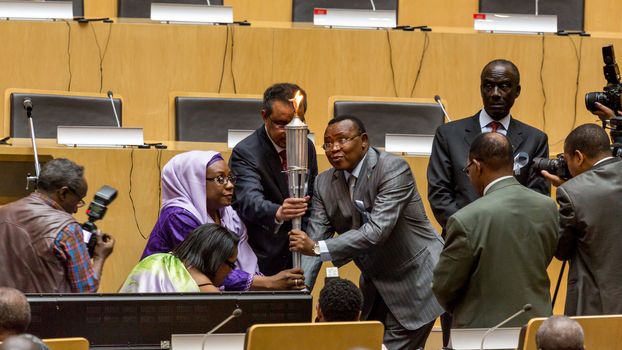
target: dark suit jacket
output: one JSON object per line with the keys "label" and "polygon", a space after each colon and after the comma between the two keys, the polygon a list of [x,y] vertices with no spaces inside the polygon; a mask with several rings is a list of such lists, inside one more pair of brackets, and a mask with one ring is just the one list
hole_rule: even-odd
{"label": "dark suit jacket", "polygon": [[[478,113],[474,116],[444,124],[437,129],[427,171],[428,187],[428,199],[435,217],[441,226],[445,227],[450,216],[479,197],[472,186],[467,175],[462,170],[467,163],[470,146],[476,136],[481,133]],[[541,131],[523,123],[512,117],[507,135],[514,149],[514,156],[520,152],[526,152],[529,156],[530,163],[536,157],[549,157],[547,136]],[[520,183],[542,194],[550,195],[550,185],[541,175],[530,169],[530,164],[521,169],[520,175],[516,177]]]}
{"label": "dark suit jacket", "polygon": [[[317,177],[313,202],[307,233],[314,241],[325,240],[333,263],[338,267],[353,259],[361,271],[361,289],[364,295],[363,318],[368,317],[376,295],[380,294],[390,311],[404,328],[414,330],[432,321],[441,314],[442,310],[431,291],[432,272],[443,246],[442,239],[438,236],[427,217],[409,165],[401,158],[370,148],[367,154],[354,189],[353,198],[362,202],[366,220],[355,207],[350,197],[343,171],[332,169],[325,171]],[[303,256],[303,265],[307,285],[312,287],[321,265],[320,258]]]}
{"label": "dark suit jacket", "polygon": [[[286,222],[277,229],[275,215],[279,207],[289,195],[287,180],[287,175],[281,171],[281,160],[263,125],[234,147],[229,164],[232,171],[238,178],[235,188],[233,206],[245,224],[248,231],[249,243],[257,256],[260,271],[267,275],[272,275],[282,270],[292,267],[292,257],[289,247],[288,233],[291,229],[291,222]],[[308,194],[313,193],[313,185],[317,172],[317,164],[315,148],[310,140],[308,146],[309,173],[308,180]],[[303,222],[303,230],[306,223],[306,218]]]}
{"label": "dark suit jacket", "polygon": [[560,222],[560,239],[556,256],[560,259],[570,259],[570,264],[565,311],[566,315],[573,316],[609,314],[622,314],[622,226],[619,221],[622,211],[622,162],[618,157],[603,162],[561,185],[557,191],[557,200],[559,204]]}
{"label": "dark suit jacket", "polygon": [[433,290],[438,300],[448,312],[453,313],[453,328],[488,328],[494,326],[519,310],[527,303],[533,304],[532,310],[513,320],[508,326],[521,326],[533,317],[545,317],[551,314],[550,286],[547,268],[555,252],[558,236],[558,220],[557,207],[552,199],[521,186],[513,177],[494,183],[486,194],[460,210],[448,220],[446,243],[435,270]]}

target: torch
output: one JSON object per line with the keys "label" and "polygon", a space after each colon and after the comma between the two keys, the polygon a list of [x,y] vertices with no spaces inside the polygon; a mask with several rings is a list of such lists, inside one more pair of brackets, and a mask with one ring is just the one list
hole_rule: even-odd
{"label": "torch", "polygon": [[[291,198],[304,198],[306,191],[308,159],[308,143],[307,139],[308,131],[308,127],[304,122],[299,115],[299,110],[300,104],[304,98],[300,91],[297,91],[292,101],[295,112],[293,119],[285,126],[286,138],[287,168],[289,192]],[[301,268],[301,253],[293,252],[293,268]],[[301,230],[302,217],[292,218],[292,229],[296,229]]]}

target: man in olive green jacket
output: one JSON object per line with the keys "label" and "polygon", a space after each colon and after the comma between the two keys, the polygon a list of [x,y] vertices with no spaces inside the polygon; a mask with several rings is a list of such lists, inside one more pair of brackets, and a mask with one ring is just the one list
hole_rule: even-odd
{"label": "man in olive green jacket", "polygon": [[468,162],[464,169],[478,193],[483,196],[450,216],[447,226],[446,244],[434,272],[433,289],[438,301],[448,312],[453,313],[453,328],[485,328],[494,326],[522,308],[526,304],[532,304],[532,309],[511,322],[506,326],[521,326],[531,318],[551,315],[550,284],[546,270],[555,252],[558,238],[558,213],[554,201],[523,186],[512,177],[513,159],[511,145],[506,137],[498,133],[486,133],[478,136],[471,145]]}

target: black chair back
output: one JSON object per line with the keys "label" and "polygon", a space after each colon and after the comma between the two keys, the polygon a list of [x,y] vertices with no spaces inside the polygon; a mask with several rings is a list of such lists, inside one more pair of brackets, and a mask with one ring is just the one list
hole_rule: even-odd
{"label": "black chair back", "polygon": [[254,130],[262,124],[261,116],[262,98],[236,98],[214,97],[185,97],[177,96],[175,100],[175,141],[213,142],[227,142],[228,129]]}
{"label": "black chair back", "polygon": [[[57,138],[57,126],[117,126],[116,121],[110,100],[106,97],[84,96],[37,93],[14,92],[10,95],[10,137],[15,138],[29,138],[30,134],[26,111],[23,107],[23,102],[26,97],[31,99],[33,107],[32,115],[36,138]],[[114,101],[120,122],[122,123],[122,101],[115,97]]]}
{"label": "black chair back", "polygon": [[385,147],[385,134],[426,134],[433,135],[438,127],[444,123],[444,115],[440,106],[432,101],[428,103],[422,102],[395,102],[337,100],[334,102],[333,117],[343,115],[352,115],[360,119],[366,127],[371,145],[375,147]]}

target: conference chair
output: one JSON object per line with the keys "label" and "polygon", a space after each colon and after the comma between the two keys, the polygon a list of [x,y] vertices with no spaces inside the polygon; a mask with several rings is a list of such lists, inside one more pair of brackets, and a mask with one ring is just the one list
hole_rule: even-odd
{"label": "conference chair", "polygon": [[[313,22],[313,14],[314,8],[329,8],[352,9],[364,9],[371,10],[372,8],[371,2],[367,0],[361,1],[363,0],[293,0],[292,7],[292,22]],[[375,0],[374,2],[377,10],[398,10],[398,0]]]}
{"label": "conference chair", "polygon": [[381,348],[384,331],[382,323],[375,321],[363,321],[361,322],[339,322],[282,324],[263,324],[251,326],[247,333],[245,343],[245,350],[262,350],[266,349],[277,350],[313,350],[376,349]]}
{"label": "conference chair", "polygon": [[[150,18],[151,10],[151,3],[167,3],[190,4],[199,4],[206,5],[208,0],[118,0],[117,7],[118,5],[118,17],[133,18]],[[223,5],[223,0],[210,0],[210,5]]]}
{"label": "conference chair", "polygon": [[[622,315],[603,315],[599,316],[576,316],[571,318],[575,320],[580,324],[584,331],[584,345],[587,350],[593,349],[622,350],[622,342],[619,341],[622,339]],[[533,318],[528,323],[523,336],[521,336],[518,349],[523,350],[537,350],[536,343],[536,334],[538,329],[547,318]]]}
{"label": "conference chair", "polygon": [[329,115],[333,117],[343,115],[352,115],[362,120],[367,129],[371,145],[375,147],[385,147],[385,134],[434,135],[436,130],[444,121],[444,114],[439,105],[432,99],[352,96],[331,96],[329,100]]}
{"label": "conference chair", "polygon": [[[111,102],[105,93],[68,92],[63,91],[21,89],[7,89],[5,93],[4,134],[13,138],[30,138],[30,133],[26,111],[24,107],[24,99],[31,98],[33,108],[32,115],[36,138],[57,138],[57,126],[118,126],[114,113]],[[114,101],[120,124],[122,121],[123,110],[122,96],[114,95]]]}
{"label": "conference chair", "polygon": [[169,101],[169,139],[177,141],[212,142],[227,142],[228,130],[244,130],[253,131],[262,125],[261,113],[262,105],[262,96],[258,95],[225,94],[173,92]]}
{"label": "conference chair", "polygon": [[76,337],[74,338],[55,338],[43,339],[43,342],[47,345],[50,350],[89,350],[89,341],[84,338]]}

